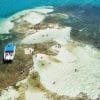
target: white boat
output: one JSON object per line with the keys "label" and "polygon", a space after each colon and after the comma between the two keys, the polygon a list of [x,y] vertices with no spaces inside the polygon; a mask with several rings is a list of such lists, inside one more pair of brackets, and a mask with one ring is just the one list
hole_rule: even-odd
{"label": "white boat", "polygon": [[5,47],[4,51],[4,55],[3,60],[5,62],[9,61],[13,61],[13,60],[15,56],[15,52],[16,46],[12,43],[8,43]]}

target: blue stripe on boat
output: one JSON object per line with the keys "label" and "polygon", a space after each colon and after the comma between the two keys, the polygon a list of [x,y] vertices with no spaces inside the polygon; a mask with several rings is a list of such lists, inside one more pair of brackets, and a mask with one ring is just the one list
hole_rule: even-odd
{"label": "blue stripe on boat", "polygon": [[8,43],[5,47],[5,53],[6,51],[11,52],[9,51],[14,51],[15,47],[13,43]]}

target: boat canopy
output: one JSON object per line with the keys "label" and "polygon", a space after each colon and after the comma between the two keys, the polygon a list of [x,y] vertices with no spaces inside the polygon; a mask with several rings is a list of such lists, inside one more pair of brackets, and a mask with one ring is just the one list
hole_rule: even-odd
{"label": "boat canopy", "polygon": [[8,43],[5,47],[5,52],[13,52],[15,48],[14,44],[12,43]]}

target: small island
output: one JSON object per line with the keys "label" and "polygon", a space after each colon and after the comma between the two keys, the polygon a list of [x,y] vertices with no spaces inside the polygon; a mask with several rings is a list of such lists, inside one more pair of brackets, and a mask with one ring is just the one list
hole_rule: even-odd
{"label": "small island", "polygon": [[[1,93],[0,100],[34,100],[48,100],[90,100],[99,94],[100,90],[100,85],[98,84],[100,81],[99,73],[100,57],[100,51],[92,45],[88,43],[77,41],[72,36],[72,27],[66,25],[60,22],[69,19],[69,15],[64,13],[54,12],[54,8],[52,7],[39,7],[41,8],[36,8],[20,12],[8,18],[9,19],[3,23],[7,23],[2,27],[5,28],[8,22],[10,26],[4,30],[5,32],[9,34],[7,39],[5,37],[6,43],[2,44],[3,46],[7,43],[10,37],[16,46],[16,52],[15,57],[12,63],[7,63],[3,64],[1,59],[0,64],[0,87]],[[77,31],[74,31],[74,35],[75,33]],[[14,36],[12,37],[9,36],[9,35]]]}

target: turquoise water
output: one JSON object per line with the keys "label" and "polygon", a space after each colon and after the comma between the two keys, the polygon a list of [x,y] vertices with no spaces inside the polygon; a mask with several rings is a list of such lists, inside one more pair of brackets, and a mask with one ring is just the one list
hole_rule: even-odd
{"label": "turquoise water", "polygon": [[90,6],[99,7],[100,5],[100,0],[0,0],[0,17],[7,17],[17,12],[22,10],[31,8],[39,6],[49,6],[47,5],[52,6],[61,6],[65,5],[72,6],[76,5],[79,6],[86,6],[86,5]]}
{"label": "turquoise water", "polygon": [[[54,6],[56,8],[54,12],[60,12],[64,13],[69,14],[69,19],[67,20],[61,20],[61,24],[72,27],[72,31],[71,36],[73,39],[78,40],[91,44],[93,44],[95,47],[100,48],[100,0],[0,0],[0,23],[2,22],[1,19],[3,19],[12,15],[23,10],[30,9],[35,7],[44,6]],[[3,40],[3,42],[5,41],[0,38],[0,44]],[[79,31],[82,30],[84,31]],[[0,36],[1,38],[1,34]]]}
{"label": "turquoise water", "polygon": [[[61,20],[61,23],[67,26],[68,26],[72,27],[72,31],[71,35],[74,39],[88,42],[92,44],[96,45],[96,47],[100,48],[100,0],[0,0],[0,18],[1,19],[8,17],[14,14],[23,10],[32,8],[42,6],[55,6],[55,8],[56,8],[54,12],[60,12],[70,14],[69,16],[70,16],[68,20]],[[79,31],[79,30],[83,30],[84,31]],[[0,21],[1,22],[2,22],[1,20]]]}

